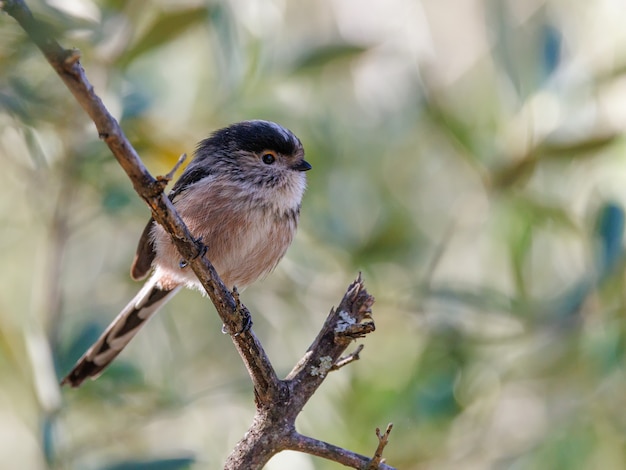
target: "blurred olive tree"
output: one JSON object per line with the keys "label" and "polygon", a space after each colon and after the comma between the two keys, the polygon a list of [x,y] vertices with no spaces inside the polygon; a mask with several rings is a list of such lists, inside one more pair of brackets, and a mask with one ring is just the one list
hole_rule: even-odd
{"label": "blurred olive tree", "polygon": [[[88,76],[154,174],[162,174],[212,130],[239,119],[276,119],[301,137],[312,165],[298,238],[276,272],[244,293],[258,333],[281,374],[304,353],[328,310],[360,269],[375,296],[376,334],[367,339],[362,360],[332,375],[303,413],[298,425],[309,434],[368,455],[375,449],[374,427],[396,424],[386,454],[389,463],[401,469],[490,468],[626,468],[625,308],[623,243],[626,166],[623,137],[626,120],[626,11],[619,1],[500,0],[284,1],[53,1],[28,3],[65,46],[79,48]],[[138,236],[149,214],[79,107],[13,19],[0,16],[0,160],[3,171],[0,298],[0,464],[7,468],[173,469],[218,467],[247,428],[254,409],[246,374],[207,299],[191,292],[178,296],[101,378],[77,390],[58,390],[58,380],[138,288],[126,275]],[[337,465],[287,452],[274,458],[267,468],[330,469]]]}

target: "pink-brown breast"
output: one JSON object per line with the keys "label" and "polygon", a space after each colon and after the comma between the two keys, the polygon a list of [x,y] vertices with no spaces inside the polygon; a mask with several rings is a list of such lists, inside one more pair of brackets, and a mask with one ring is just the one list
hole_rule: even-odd
{"label": "pink-brown breast", "polygon": [[[181,194],[173,203],[195,238],[200,238],[207,248],[206,254],[227,287],[231,290],[235,285],[240,290],[270,272],[282,258],[293,239],[297,225],[300,201],[304,190],[304,182],[274,190],[269,194],[244,191],[238,185],[222,184],[215,181]],[[188,287],[200,287],[194,274],[189,267],[181,268],[181,257],[170,238],[160,226],[156,225],[153,231],[156,254],[155,262],[156,274],[162,278],[161,284],[166,288],[185,283]]]}

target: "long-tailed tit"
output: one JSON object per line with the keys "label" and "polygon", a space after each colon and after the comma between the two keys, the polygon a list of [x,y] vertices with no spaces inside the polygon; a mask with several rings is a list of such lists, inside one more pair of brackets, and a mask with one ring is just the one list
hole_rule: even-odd
{"label": "long-tailed tit", "polygon": [[[198,145],[195,156],[171,190],[169,197],[192,234],[206,245],[206,254],[228,289],[243,288],[271,271],[284,255],[295,234],[306,181],[304,172],[312,167],[304,158],[304,151],[300,141],[292,132],[273,122],[257,120],[238,123],[217,131]],[[200,283],[163,228],[151,219],[142,233],[131,269],[132,279],[139,280],[151,276],[144,286],[81,358],[61,383],[77,387],[88,377],[96,378],[125,347],[149,318],[184,286],[202,289]]]}

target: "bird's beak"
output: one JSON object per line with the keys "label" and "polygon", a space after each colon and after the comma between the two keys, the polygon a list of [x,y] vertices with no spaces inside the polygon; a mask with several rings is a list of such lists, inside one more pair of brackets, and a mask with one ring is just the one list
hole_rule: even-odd
{"label": "bird's beak", "polygon": [[312,167],[306,160],[302,159],[293,166],[292,165],[292,169],[299,171],[307,171],[311,169]]}

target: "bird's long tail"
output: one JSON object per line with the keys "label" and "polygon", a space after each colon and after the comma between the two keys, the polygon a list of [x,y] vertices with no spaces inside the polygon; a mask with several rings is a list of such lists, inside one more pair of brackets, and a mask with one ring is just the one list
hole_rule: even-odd
{"label": "bird's long tail", "polygon": [[163,289],[157,286],[156,282],[153,277],[119,314],[100,337],[86,352],[78,361],[74,367],[62,381],[61,385],[68,384],[76,388],[87,378],[95,379],[114,359],[132,339],[151,316],[170,299],[178,291],[178,287],[171,290]]}

